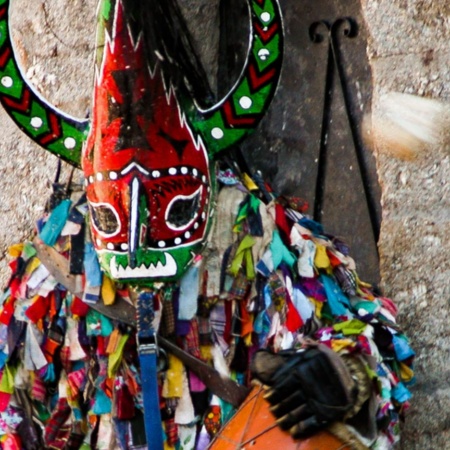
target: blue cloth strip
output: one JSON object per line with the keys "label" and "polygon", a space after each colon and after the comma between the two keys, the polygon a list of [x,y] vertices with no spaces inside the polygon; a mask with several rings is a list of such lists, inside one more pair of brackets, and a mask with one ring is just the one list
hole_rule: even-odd
{"label": "blue cloth strip", "polygon": [[199,269],[194,264],[186,273],[182,278],[180,284],[180,291],[179,304],[178,319],[183,320],[192,320],[197,311],[199,291]]}
{"label": "blue cloth strip", "polygon": [[148,450],[163,450],[163,437],[162,424],[160,412],[157,378],[157,359],[156,348],[147,352],[144,345],[139,347],[139,354],[141,369],[142,386],[144,410],[144,416],[147,444]]}
{"label": "blue cloth strip", "polygon": [[334,316],[345,315],[349,313],[347,307],[351,307],[348,298],[344,294],[336,282],[330,277],[325,274],[320,275],[320,280],[324,286],[327,298],[327,301],[333,315]]}
{"label": "blue cloth strip", "polygon": [[164,442],[159,402],[159,397],[157,375],[157,350],[155,332],[153,327],[154,309],[153,303],[154,297],[152,292],[143,291],[139,294],[137,303],[138,313],[138,329],[139,355],[141,370],[142,387],[144,410],[144,417],[147,445],[148,450],[163,450],[164,446]]}
{"label": "blue cloth strip", "polygon": [[86,243],[84,250],[84,261],[83,261],[86,279],[91,287],[101,286],[102,282],[102,274],[99,263],[97,254],[92,243]]}
{"label": "blue cloth strip", "polygon": [[40,233],[40,238],[46,245],[51,246],[55,245],[67,220],[71,203],[70,199],[65,199],[57,206],[53,210],[47,221],[42,229]]}

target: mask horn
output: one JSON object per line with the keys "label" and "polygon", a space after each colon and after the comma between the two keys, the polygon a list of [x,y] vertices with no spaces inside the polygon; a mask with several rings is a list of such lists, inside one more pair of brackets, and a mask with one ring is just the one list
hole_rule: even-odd
{"label": "mask horn", "polygon": [[25,134],[42,147],[74,166],[79,167],[81,163],[81,154],[82,146],[87,136],[90,120],[73,118],[53,106],[40,95],[28,81],[20,69],[15,53],[9,30],[9,24],[10,0],[0,0],[0,102],[11,118]]}
{"label": "mask horn", "polygon": [[197,133],[201,135],[211,157],[218,153],[238,143],[254,130],[264,115],[273,97],[280,77],[282,60],[283,36],[283,28],[280,8],[277,0],[247,0],[250,12],[250,38],[247,58],[240,77],[231,90],[220,102],[205,111],[198,107],[188,119]]}

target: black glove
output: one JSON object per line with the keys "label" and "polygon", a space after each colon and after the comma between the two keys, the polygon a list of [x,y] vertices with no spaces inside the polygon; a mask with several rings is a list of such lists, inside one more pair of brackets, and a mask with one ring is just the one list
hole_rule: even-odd
{"label": "black glove", "polygon": [[272,405],[271,410],[277,419],[277,423],[283,430],[287,430],[295,438],[311,435],[331,422],[343,420],[354,404],[357,393],[357,389],[349,371],[340,357],[334,352],[324,345],[312,343],[307,348],[296,351],[281,352],[277,354],[266,351],[257,352],[251,366],[253,375],[263,383],[270,387],[265,396],[266,400]]}

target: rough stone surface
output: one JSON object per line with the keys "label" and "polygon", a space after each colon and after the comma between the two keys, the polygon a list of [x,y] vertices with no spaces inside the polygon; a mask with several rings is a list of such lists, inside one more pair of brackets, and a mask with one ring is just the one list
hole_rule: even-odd
{"label": "rough stone surface", "polygon": [[[450,351],[450,329],[448,325],[450,290],[449,240],[450,204],[449,189],[450,155],[443,145],[409,163],[377,153],[378,172],[383,193],[383,219],[380,243],[381,269],[384,289],[400,306],[400,322],[407,328],[417,353],[416,369],[418,382],[414,390],[414,397],[406,424],[402,447],[406,449],[450,449],[450,373],[448,366]],[[361,0],[370,37],[368,52],[373,71],[374,91],[373,107],[377,108],[379,95],[392,90],[450,100],[450,53],[448,46],[450,35],[450,7],[447,0]],[[94,48],[95,0],[44,0],[37,2],[14,0],[14,37],[27,74],[41,92],[60,108],[77,116],[84,116],[90,104],[92,77],[92,55]],[[0,284],[4,285],[8,277],[6,249],[13,243],[21,241],[31,233],[34,221],[41,214],[56,167],[56,158],[45,154],[20,133],[0,108]],[[218,37],[213,23],[217,13],[210,1],[185,2],[183,10],[199,23],[198,42],[205,42],[211,34]],[[206,61],[214,73],[214,58]]]}
{"label": "rough stone surface", "polygon": [[[396,300],[400,308],[400,322],[407,330],[417,354],[416,363],[417,384],[413,389],[414,397],[404,428],[402,447],[406,449],[450,449],[450,374],[448,367],[450,352],[450,331],[448,325],[450,290],[450,275],[448,230],[450,223],[450,159],[448,145],[431,149],[413,161],[409,162],[378,154],[378,171],[383,193],[383,212],[382,235],[379,243],[383,281],[386,293]],[[370,36],[368,52],[373,72],[373,108],[376,109],[381,95],[390,91],[405,92],[445,100],[450,98],[449,52],[448,45],[450,35],[449,6],[447,1],[399,0],[364,0],[362,4]]]}
{"label": "rough stone surface", "polygon": [[[91,95],[95,24],[95,0],[70,0],[29,2],[25,0],[13,0],[12,5],[12,27],[16,49],[25,72],[41,94],[52,101],[54,105],[77,117],[84,117],[88,111]],[[50,192],[50,187],[56,171],[57,161],[55,157],[44,152],[22,135],[0,107],[0,281],[3,286],[9,275],[6,251],[11,244],[21,241],[32,233],[34,221],[42,214],[45,201]],[[68,170],[66,166],[61,180],[66,178]]]}

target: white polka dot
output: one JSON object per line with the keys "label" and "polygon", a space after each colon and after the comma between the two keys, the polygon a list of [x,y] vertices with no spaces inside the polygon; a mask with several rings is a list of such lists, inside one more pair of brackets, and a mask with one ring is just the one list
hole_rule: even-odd
{"label": "white polka dot", "polygon": [[161,177],[160,176],[160,172],[155,170],[155,171],[152,172],[152,176],[155,178]]}
{"label": "white polka dot", "polygon": [[199,228],[199,224],[196,222],[194,225],[194,229],[198,229]]}
{"label": "white polka dot", "polygon": [[269,12],[263,12],[260,16],[261,20],[266,23],[270,21],[271,20],[271,16]]}
{"label": "white polka dot", "polygon": [[96,177],[98,181],[102,181],[103,179],[103,174],[99,172],[100,173],[97,173]]}
{"label": "white polka dot", "polygon": [[222,138],[223,138],[224,134],[223,130],[217,127],[216,127],[211,130],[211,134],[213,138],[218,140]]}
{"label": "white polka dot", "polygon": [[69,137],[64,140],[64,145],[67,149],[71,149],[75,148],[76,144],[76,140],[74,138],[70,137]]}
{"label": "white polka dot", "polygon": [[108,243],[107,245],[107,249],[112,250],[114,250],[114,246],[115,247],[113,243]]}
{"label": "white polka dot", "polygon": [[197,176],[198,174],[198,173],[197,169],[194,168],[192,172],[193,176]]}
{"label": "white polka dot", "polygon": [[203,220],[206,218],[206,214],[204,211],[201,216]]}
{"label": "white polka dot", "polygon": [[30,122],[31,126],[37,129],[41,127],[43,124],[43,120],[39,117],[33,117]]}
{"label": "white polka dot", "polygon": [[167,245],[166,244],[164,241],[159,241],[158,243],[158,247],[163,248]]}
{"label": "white polka dot", "polygon": [[246,110],[251,108],[252,104],[252,100],[251,98],[247,96],[244,96],[240,98],[239,103],[242,108]]}
{"label": "white polka dot", "polygon": [[113,171],[109,173],[109,178],[112,180],[116,180],[118,177],[117,173]]}
{"label": "white polka dot", "polygon": [[128,244],[126,243],[122,243],[121,245],[121,249],[125,251],[129,250],[128,249]]}
{"label": "white polka dot", "polygon": [[205,184],[206,180],[207,180],[205,175],[203,175],[202,178],[202,182],[204,182]]}
{"label": "white polka dot", "polygon": [[99,239],[97,239],[96,242],[98,247],[101,247],[102,241]]}
{"label": "white polka dot", "polygon": [[182,167],[181,169],[181,173],[185,175],[186,173],[187,175],[188,171],[187,167]]}
{"label": "white polka dot", "polygon": [[181,238],[177,237],[174,241],[176,245],[177,245],[181,244],[182,240]]}
{"label": "white polka dot", "polygon": [[177,173],[177,169],[175,168],[170,168],[169,170],[169,174],[172,175],[176,175]]}
{"label": "white polka dot", "polygon": [[191,234],[188,230],[184,235],[186,239],[189,239],[191,236]]}
{"label": "white polka dot", "polygon": [[89,177],[89,182],[92,183],[93,183],[94,179],[94,177],[92,176]]}
{"label": "white polka dot", "polygon": [[259,50],[258,53],[259,58],[263,61],[267,60],[270,54],[270,52],[269,50],[264,48]]}
{"label": "white polka dot", "polygon": [[1,80],[1,84],[5,87],[7,88],[11,88],[13,85],[13,80],[12,78],[8,76],[4,76]]}

